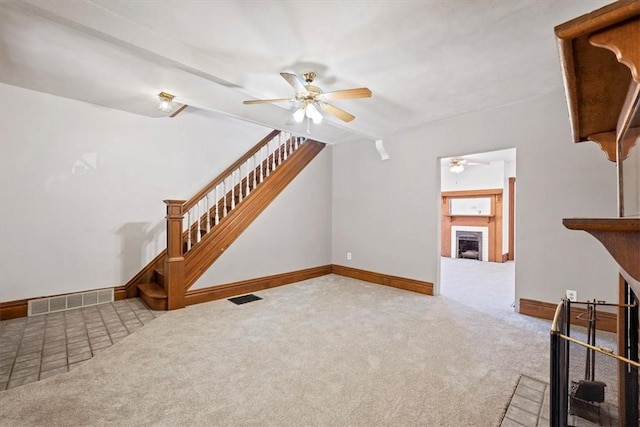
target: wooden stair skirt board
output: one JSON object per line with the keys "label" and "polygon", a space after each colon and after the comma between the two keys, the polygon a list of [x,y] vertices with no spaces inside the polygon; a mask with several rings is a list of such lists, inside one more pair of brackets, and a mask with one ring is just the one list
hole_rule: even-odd
{"label": "wooden stair skirt board", "polygon": [[377,284],[388,286],[419,293],[427,295],[433,295],[433,285],[432,283],[401,277],[368,271],[340,265],[332,264],[332,272],[335,274]]}
{"label": "wooden stair skirt board", "polygon": [[[522,314],[552,321],[557,307],[557,303],[551,303],[540,301],[520,298],[520,314]],[[597,329],[615,333],[617,332],[617,317],[616,313],[599,310],[597,312]],[[586,321],[575,317],[581,314],[586,314],[586,309],[581,306],[571,306],[571,324],[586,327],[587,325]]]}
{"label": "wooden stair skirt board", "polygon": [[185,298],[186,305],[191,305],[230,297],[263,290],[281,286],[326,275],[332,272],[332,265],[326,265],[285,273],[279,274],[225,284],[187,291]]}

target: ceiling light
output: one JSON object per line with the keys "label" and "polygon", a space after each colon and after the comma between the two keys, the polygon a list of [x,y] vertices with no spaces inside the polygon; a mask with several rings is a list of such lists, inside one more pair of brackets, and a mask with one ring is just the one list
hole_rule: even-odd
{"label": "ceiling light", "polygon": [[463,164],[457,163],[450,165],[450,172],[455,173],[459,173],[463,172],[465,168]]}
{"label": "ceiling light", "polygon": [[313,120],[314,124],[318,124],[322,121],[323,117],[317,109],[312,103],[308,103],[306,107],[306,116],[311,119]]}
{"label": "ceiling light", "polygon": [[159,110],[165,112],[171,112],[173,109],[173,102],[174,96],[170,94],[163,92],[162,92],[158,94],[159,100]]}
{"label": "ceiling light", "polygon": [[293,113],[293,118],[296,123],[301,123],[303,120],[305,116],[305,111],[304,107],[301,107]]}

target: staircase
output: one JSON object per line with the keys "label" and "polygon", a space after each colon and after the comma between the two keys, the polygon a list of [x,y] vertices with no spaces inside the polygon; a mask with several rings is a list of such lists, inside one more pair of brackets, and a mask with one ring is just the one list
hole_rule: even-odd
{"label": "staircase", "polygon": [[185,306],[185,293],[210,266],[323,148],[325,144],[275,130],[263,139],[189,200],[164,200],[167,207],[167,249],[159,254],[128,282],[123,286],[127,297],[140,296],[152,310],[178,309]]}

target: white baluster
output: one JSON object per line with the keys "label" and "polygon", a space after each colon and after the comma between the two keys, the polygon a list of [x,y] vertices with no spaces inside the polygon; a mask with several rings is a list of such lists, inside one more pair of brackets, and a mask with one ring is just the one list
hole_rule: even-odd
{"label": "white baluster", "polygon": [[272,157],[272,170],[275,170],[276,168],[276,157],[277,145],[277,141],[274,141],[274,145],[275,145],[273,150]]}
{"label": "white baluster", "polygon": [[211,221],[210,202],[209,200],[210,194],[209,192],[206,196],[206,232],[209,233],[211,228]]}
{"label": "white baluster", "polygon": [[196,226],[195,231],[196,229],[196,235],[195,240],[197,244],[200,240],[200,230],[201,224],[200,205],[201,201],[198,201],[195,208],[196,210]]}
{"label": "white baluster", "polygon": [[282,158],[282,134],[281,132],[278,136],[277,147],[277,153],[278,151],[277,160],[277,165],[279,166],[281,162]]}
{"label": "white baluster", "polygon": [[259,167],[259,183],[262,183],[263,179],[264,171],[263,165],[264,161],[263,150],[264,146],[260,148],[259,158],[260,162]]}
{"label": "white baluster", "polygon": [[284,160],[287,160],[288,154],[288,145],[290,141],[290,135],[291,137],[290,133],[288,138],[285,138],[284,153]]}
{"label": "white baluster", "polygon": [[253,183],[253,188],[254,190],[257,184],[256,181],[256,173],[257,168],[256,167],[256,163],[257,153],[254,153],[253,158],[252,156],[253,170],[253,180],[252,185]]}
{"label": "white baluster", "polygon": [[235,169],[232,173],[231,178],[232,178],[231,189],[231,210],[235,209]]}
{"label": "white baluster", "polygon": [[191,211],[189,210],[187,214],[187,231],[188,229],[187,238],[187,250],[190,250],[192,245],[191,244]]}
{"label": "white baluster", "polygon": [[299,147],[299,138],[296,136],[294,140],[295,142],[295,149],[297,150]]}
{"label": "white baluster", "polygon": [[[183,218],[183,222],[182,227],[183,225],[183,230],[188,230],[188,215],[185,215]],[[188,235],[187,237],[187,242],[188,240]]]}
{"label": "white baluster", "polygon": [[225,217],[226,216],[228,212],[226,200],[226,183],[225,185],[226,178],[222,181],[222,185],[223,203],[223,217]]}
{"label": "white baluster", "polygon": [[238,169],[239,185],[238,183],[239,191],[239,202],[241,202],[243,198],[243,193],[242,174],[242,165],[240,165]]}
{"label": "white baluster", "polygon": [[219,222],[219,214],[218,210],[219,206],[218,189],[218,186],[220,185],[216,185],[215,190],[215,214],[214,225],[217,225]]}
{"label": "white baluster", "polygon": [[266,173],[265,177],[268,177],[270,173],[271,168],[270,165],[270,161],[269,156],[270,156],[269,152],[271,144],[271,141],[268,141],[266,145]]}
{"label": "white baluster", "polygon": [[250,171],[249,164],[250,162],[248,158],[246,162],[245,162],[246,182],[246,192],[245,197],[249,195],[250,193],[250,188],[249,184],[250,178]]}

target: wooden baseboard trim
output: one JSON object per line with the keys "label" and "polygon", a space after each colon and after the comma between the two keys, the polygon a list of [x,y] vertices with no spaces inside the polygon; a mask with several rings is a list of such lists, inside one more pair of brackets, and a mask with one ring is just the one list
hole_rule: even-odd
{"label": "wooden baseboard trim", "polygon": [[332,272],[335,274],[360,280],[376,284],[384,285],[428,295],[433,295],[433,283],[422,281],[379,273],[333,264],[332,267]]}
{"label": "wooden baseboard trim", "polygon": [[[528,315],[534,317],[550,320],[553,320],[557,304],[540,301],[520,298],[520,314]],[[615,333],[617,332],[617,317],[616,313],[601,311],[597,311],[597,329]],[[586,313],[586,309],[578,306],[571,306],[571,321],[572,325],[587,326],[586,321],[575,317],[580,314]]]}
{"label": "wooden baseboard trim", "polygon": [[126,286],[120,286],[114,288],[114,300],[120,300],[130,298],[135,296],[129,296],[128,293]]}
{"label": "wooden baseboard trim", "polygon": [[0,320],[7,320],[27,316],[28,310],[28,304],[26,299],[18,300],[0,303]]}
{"label": "wooden baseboard trim", "polygon": [[185,298],[186,305],[191,305],[230,297],[280,286],[314,278],[332,273],[332,265],[325,265],[296,271],[231,283],[193,290],[187,292]]}

